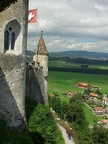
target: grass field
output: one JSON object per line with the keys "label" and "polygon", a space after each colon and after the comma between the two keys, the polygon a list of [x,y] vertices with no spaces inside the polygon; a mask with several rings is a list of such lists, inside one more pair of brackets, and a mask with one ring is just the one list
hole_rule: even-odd
{"label": "grass field", "polygon": [[88,84],[98,86],[101,88],[101,92],[104,93],[108,93],[108,75],[94,74],[86,74],[80,73],[64,72],[55,72],[49,71],[48,82],[48,86],[49,92],[56,92],[60,94],[60,95],[64,93],[67,93],[68,91],[79,92],[83,92],[84,90],[80,88],[76,87],[76,84],[80,82],[90,83]]}
{"label": "grass field", "polygon": [[[76,84],[80,82],[90,83],[88,84],[92,85],[95,85],[101,87],[101,92],[104,93],[108,93],[108,75],[104,75],[90,74],[75,73],[69,72],[55,72],[49,71],[48,82],[48,93],[50,94],[54,92],[57,92],[55,93],[59,94],[61,100],[64,101],[68,102],[69,100],[69,98],[63,95],[63,93],[67,93],[69,91],[78,92],[82,92],[85,90],[76,87]],[[104,117],[99,116],[97,117],[96,118],[95,116],[89,108],[85,105],[84,109],[86,118],[89,124],[94,124],[94,117],[98,121]]]}
{"label": "grass field", "polygon": [[59,67],[69,67],[67,68],[74,67],[80,67],[81,65],[80,64],[70,63],[68,61],[68,63],[61,61],[52,61],[54,62],[50,61],[49,62],[49,66],[56,67],[54,66]]}
{"label": "grass field", "polygon": [[84,110],[87,122],[91,125],[95,124],[94,123],[94,119],[95,120],[99,121],[103,119],[103,116],[95,116],[91,110],[85,105],[84,108]]}

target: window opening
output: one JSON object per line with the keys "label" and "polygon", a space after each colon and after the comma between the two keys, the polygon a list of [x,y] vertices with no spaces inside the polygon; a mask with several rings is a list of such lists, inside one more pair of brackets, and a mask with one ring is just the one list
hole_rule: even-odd
{"label": "window opening", "polygon": [[18,21],[17,20],[13,20],[11,21],[6,25],[4,33],[4,54],[6,52],[7,53],[18,54],[22,52],[22,47],[20,47],[18,46],[22,44],[22,39],[20,39],[22,32],[21,31],[21,27]]}
{"label": "window opening", "polygon": [[9,30],[11,31],[12,29],[10,26]]}
{"label": "window opening", "polygon": [[12,32],[11,37],[11,50],[14,50],[15,40],[15,34],[16,33]]}
{"label": "window opening", "polygon": [[4,44],[5,50],[7,50],[9,49],[9,32],[7,30],[5,33],[5,46]]}
{"label": "window opening", "polygon": [[9,50],[10,48],[10,50],[14,50],[15,44],[15,33],[12,28],[13,27],[10,27],[6,30],[5,35],[5,39],[4,43],[5,41],[4,46],[5,50]]}

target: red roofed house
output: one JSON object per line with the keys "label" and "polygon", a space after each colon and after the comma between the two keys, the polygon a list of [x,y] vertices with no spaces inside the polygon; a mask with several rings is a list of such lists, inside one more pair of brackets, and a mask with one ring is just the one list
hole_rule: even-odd
{"label": "red roofed house", "polygon": [[74,93],[71,91],[70,90],[67,94],[68,97],[72,97]]}
{"label": "red roofed house", "polygon": [[103,103],[104,105],[108,105],[108,97],[104,96],[103,99]]}
{"label": "red roofed house", "polygon": [[90,87],[91,86],[87,83],[85,83],[81,82],[75,85],[78,87],[84,89],[89,89]]}
{"label": "red roofed house", "polygon": [[56,96],[53,94],[48,95],[51,97],[52,97]]}
{"label": "red roofed house", "polygon": [[99,95],[91,92],[89,95],[90,97],[97,98],[99,97]]}
{"label": "red roofed house", "polygon": [[106,108],[105,113],[108,114],[108,108]]}
{"label": "red roofed house", "polygon": [[97,90],[101,89],[99,86],[92,86],[93,91],[95,89],[99,89]]}
{"label": "red roofed house", "polygon": [[104,107],[95,107],[94,110],[96,113],[96,114],[101,115],[103,115],[105,112],[103,108]]}

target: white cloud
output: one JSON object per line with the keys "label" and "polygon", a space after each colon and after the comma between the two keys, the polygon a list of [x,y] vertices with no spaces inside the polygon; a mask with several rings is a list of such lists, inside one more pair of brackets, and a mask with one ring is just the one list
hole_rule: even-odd
{"label": "white cloud", "polygon": [[94,4],[94,7],[99,10],[102,11],[104,10],[104,7],[100,5],[99,6],[96,2],[96,4]]}
{"label": "white cloud", "polygon": [[29,9],[33,9],[39,6],[38,17],[38,25],[36,24],[29,24],[28,29],[28,49],[30,50],[34,50],[36,41],[38,41],[38,40],[40,36],[40,31],[43,30],[43,35],[45,42],[47,48],[49,52],[52,51],[76,50],[96,51],[101,52],[108,52],[108,4],[108,0],[88,0],[90,1],[84,0],[75,1],[69,0],[64,0],[60,1],[56,0],[55,1],[49,0],[40,0],[38,1],[34,0],[30,0],[29,3]]}

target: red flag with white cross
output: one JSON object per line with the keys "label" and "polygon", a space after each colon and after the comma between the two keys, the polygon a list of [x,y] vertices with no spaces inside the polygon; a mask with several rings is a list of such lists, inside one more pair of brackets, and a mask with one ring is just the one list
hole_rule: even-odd
{"label": "red flag with white cross", "polygon": [[37,9],[32,9],[34,10],[29,10],[28,13],[28,23],[36,23],[37,21]]}

